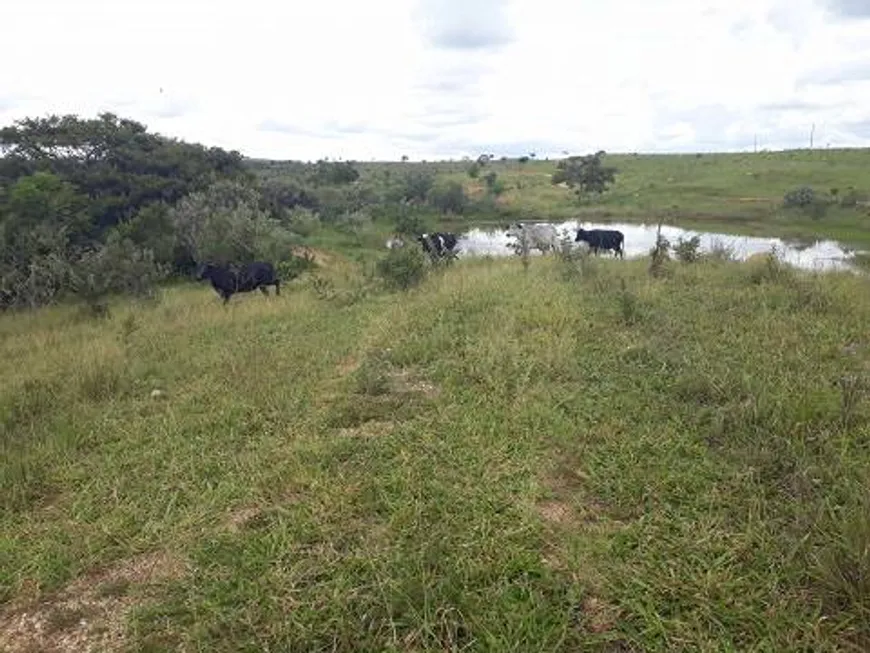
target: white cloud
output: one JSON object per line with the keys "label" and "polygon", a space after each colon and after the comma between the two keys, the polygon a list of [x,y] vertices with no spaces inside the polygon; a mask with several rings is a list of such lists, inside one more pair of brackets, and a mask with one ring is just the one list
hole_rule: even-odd
{"label": "white cloud", "polygon": [[281,158],[434,158],[476,153],[559,155],[563,151],[701,151],[748,148],[804,146],[815,122],[817,142],[840,146],[870,145],[870,29],[864,0],[543,0],[315,0],[230,2],[223,0],[8,0],[4,8],[5,37],[0,42],[0,60],[17,64],[0,67],[0,124],[25,116],[72,112],[87,115],[109,110],[168,135],[239,150],[248,155]]}

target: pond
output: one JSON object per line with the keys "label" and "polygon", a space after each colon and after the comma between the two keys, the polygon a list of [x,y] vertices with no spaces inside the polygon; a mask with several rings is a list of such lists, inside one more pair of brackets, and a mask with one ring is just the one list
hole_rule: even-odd
{"label": "pond", "polygon": [[[811,270],[855,270],[849,259],[856,251],[847,249],[835,241],[825,240],[803,243],[773,238],[743,236],[731,234],[689,230],[663,224],[661,232],[674,246],[680,238],[688,239],[696,235],[700,237],[700,251],[707,252],[720,245],[730,249],[735,259],[744,260],[754,254],[770,252],[774,246],[780,259],[794,266]],[[624,249],[626,258],[647,257],[656,240],[657,225],[618,223],[581,223],[575,220],[557,223],[553,223],[560,235],[569,235],[572,241],[578,227],[582,224],[584,229],[612,229],[621,231],[625,236]],[[502,256],[515,255],[511,246],[515,239],[506,236],[506,229],[490,229],[474,228],[459,234],[459,256]]]}

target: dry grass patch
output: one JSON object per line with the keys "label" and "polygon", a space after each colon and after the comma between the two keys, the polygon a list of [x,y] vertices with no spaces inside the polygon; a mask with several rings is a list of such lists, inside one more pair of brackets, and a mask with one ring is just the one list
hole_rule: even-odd
{"label": "dry grass patch", "polygon": [[164,552],[155,552],[117,563],[106,569],[92,573],[74,581],[61,591],[38,599],[13,603],[0,612],[0,649],[6,653],[84,653],[92,651],[120,651],[124,645],[126,620],[132,609],[147,598],[146,589],[149,584],[182,577],[186,571],[186,564],[181,560]]}

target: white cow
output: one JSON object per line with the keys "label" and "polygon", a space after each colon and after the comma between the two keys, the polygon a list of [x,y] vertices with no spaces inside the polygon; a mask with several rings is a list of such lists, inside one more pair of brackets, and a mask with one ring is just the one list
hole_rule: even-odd
{"label": "white cow", "polygon": [[389,249],[396,249],[404,247],[404,242],[401,238],[395,237],[390,237],[386,242],[386,247]]}
{"label": "white cow", "polygon": [[528,224],[518,223],[510,228],[505,235],[516,238],[518,247],[520,251],[528,251],[532,249],[538,249],[542,254],[551,251],[557,251],[559,247],[560,242],[558,233],[554,225],[533,223]]}

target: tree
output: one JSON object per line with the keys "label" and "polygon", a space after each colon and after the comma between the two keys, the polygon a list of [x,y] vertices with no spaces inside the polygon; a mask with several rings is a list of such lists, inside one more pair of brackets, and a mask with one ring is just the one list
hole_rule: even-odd
{"label": "tree", "polygon": [[610,167],[602,165],[602,158],[606,152],[601,150],[592,155],[580,156],[572,156],[559,162],[556,169],[551,178],[552,184],[566,183],[577,195],[581,200],[588,196],[597,196],[606,191],[609,185],[615,181],[615,176],[618,171],[615,167]]}
{"label": "tree", "polygon": [[318,161],[315,165],[311,178],[313,183],[320,185],[339,185],[351,183],[359,179],[359,173],[351,161],[343,162],[330,162],[324,159]]}
{"label": "tree", "polygon": [[505,189],[504,182],[498,179],[498,175],[495,171],[491,171],[484,176],[484,181],[486,185],[488,192],[495,197],[497,197],[503,193]]}
{"label": "tree", "polygon": [[109,228],[132,217],[143,207],[151,203],[164,202],[173,203],[191,191],[204,188],[216,178],[250,178],[239,153],[176,141],[148,132],[143,124],[104,112],[98,118],[85,120],[73,115],[26,118],[0,130],[0,152],[5,156],[0,171],[0,186],[10,185],[20,178],[38,171],[47,171],[72,184],[78,192],[88,197],[89,235],[98,237]]}
{"label": "tree", "polygon": [[467,206],[467,197],[461,183],[454,181],[448,181],[443,183],[437,184],[433,187],[429,194],[429,203],[443,213],[462,214]]}
{"label": "tree", "polygon": [[401,185],[399,189],[399,200],[416,203],[421,203],[425,201],[435,182],[435,176],[430,170],[422,169],[408,171],[401,179]]}
{"label": "tree", "polygon": [[19,179],[9,188],[0,215],[0,306],[26,305],[32,307],[51,302],[61,295],[68,280],[70,267],[90,241],[83,234],[88,223],[87,198],[77,192],[73,186],[49,172],[37,172]]}

